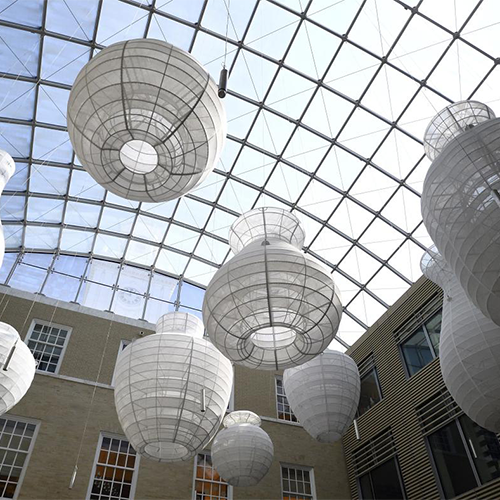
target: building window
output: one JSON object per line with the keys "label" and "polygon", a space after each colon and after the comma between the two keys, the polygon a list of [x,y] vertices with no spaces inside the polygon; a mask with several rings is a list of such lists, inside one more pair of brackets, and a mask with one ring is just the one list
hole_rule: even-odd
{"label": "building window", "polygon": [[361,385],[360,398],[357,413],[357,417],[362,415],[378,402],[382,399],[382,395],[378,378],[377,369],[374,367],[361,377]]}
{"label": "building window", "polygon": [[438,356],[439,356],[439,341],[441,326],[442,313],[440,311],[426,321],[409,337],[400,344],[401,349],[409,377],[412,376]]}
{"label": "building window", "polygon": [[87,496],[91,500],[117,500],[132,499],[134,494],[139,458],[135,451],[128,441],[119,437],[112,437],[101,434],[89,486],[89,492]]}
{"label": "building window", "polygon": [[299,422],[290,407],[284,390],[283,380],[282,377],[276,377],[276,389],[277,407],[277,411],[278,419],[294,422]]}
{"label": "building window", "polygon": [[0,418],[0,498],[14,498],[19,492],[21,485],[34,444],[38,428],[37,424],[28,421],[11,418]]}
{"label": "building window", "polygon": [[394,456],[382,464],[372,469],[367,473],[359,477],[359,483],[360,495],[362,499],[378,499],[382,500],[391,499],[400,499],[405,498],[403,491],[402,483],[397,460]]}
{"label": "building window", "polygon": [[283,500],[306,500],[315,498],[313,469],[308,467],[304,467],[289,465],[282,465],[281,468],[282,486]]}
{"label": "building window", "polygon": [[216,500],[231,499],[231,487],[222,479],[213,466],[210,454],[208,453],[201,453],[197,455],[195,462],[195,473],[193,499],[196,500]]}
{"label": "building window", "polygon": [[27,340],[27,344],[37,362],[37,370],[52,373],[58,373],[60,365],[71,331],[69,327],[54,324],[38,320],[34,320],[28,333]]}
{"label": "building window", "polygon": [[[120,354],[132,341],[130,340],[121,340],[119,348],[117,355],[117,359]],[[113,373],[111,385],[114,386],[116,373],[116,361],[115,363],[115,367]]]}
{"label": "building window", "polygon": [[495,434],[479,426],[466,416],[462,416],[429,435],[427,439],[439,481],[445,497],[453,498],[492,480],[500,477],[500,442]]}

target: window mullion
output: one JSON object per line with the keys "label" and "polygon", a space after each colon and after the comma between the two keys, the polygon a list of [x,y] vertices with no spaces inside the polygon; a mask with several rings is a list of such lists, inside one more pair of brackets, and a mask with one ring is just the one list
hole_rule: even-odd
{"label": "window mullion", "polygon": [[438,357],[436,353],[432,342],[427,328],[425,323],[423,323],[422,326],[423,332],[424,330],[424,335],[430,348],[432,354],[434,359]]}
{"label": "window mullion", "polygon": [[474,459],[472,455],[471,447],[468,441],[459,419],[455,419],[454,421],[458,428],[459,433],[465,448],[470,465],[478,486],[482,485],[475,463]]}

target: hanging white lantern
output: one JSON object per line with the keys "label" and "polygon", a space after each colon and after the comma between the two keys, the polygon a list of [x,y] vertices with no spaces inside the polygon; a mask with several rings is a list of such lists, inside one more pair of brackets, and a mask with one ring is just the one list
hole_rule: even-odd
{"label": "hanging white lantern", "polygon": [[288,402],[293,412],[306,431],[319,442],[332,443],[339,440],[352,423],[359,403],[361,382],[357,366],[351,357],[338,351],[327,350],[314,359],[300,366],[285,370],[283,376],[283,383]]}
{"label": "hanging white lantern", "polygon": [[462,287],[442,257],[434,248],[422,256],[421,267],[424,275],[444,289],[444,295],[439,350],[440,366],[445,385],[460,408],[476,423],[495,433],[500,432],[500,327],[487,318],[474,306],[465,293]]}
{"label": "hanging white lantern", "polygon": [[[0,149],[0,195],[1,195],[7,183],[14,173],[15,171],[15,164],[13,158],[6,152]],[[2,224],[0,222],[0,268],[3,262],[5,250],[5,241]]]}
{"label": "hanging white lantern", "polygon": [[137,201],[158,202],[175,199],[190,191],[212,171],[222,150],[226,132],[226,121],[224,108],[217,94],[217,86],[205,69],[188,53],[166,42],[150,39],[136,39],[117,43],[102,50],[83,67],[75,80],[68,102],[68,131],[75,152],[84,167],[99,184],[118,196]]}
{"label": "hanging white lantern", "polygon": [[150,459],[162,462],[171,462],[189,460],[207,445],[217,432],[228,405],[233,381],[233,371],[231,363],[203,337],[203,325],[199,319],[186,313],[175,312],[164,315],[157,322],[156,333],[134,341],[121,352],[117,360],[115,382],[115,401],[118,417],[125,434],[137,453]]}
{"label": "hanging white lantern", "polygon": [[460,282],[472,302],[488,317],[500,326],[500,240],[497,236],[500,232],[500,119],[495,118],[493,111],[485,105],[474,101],[465,101],[450,105],[433,118],[425,134],[424,143],[426,153],[433,162],[426,176],[422,193],[422,213],[425,226],[437,248]]}
{"label": "hanging white lantern", "polygon": [[329,273],[316,261],[300,250],[304,242],[304,233],[297,218],[289,212],[278,208],[259,208],[246,213],[237,219],[230,229],[229,244],[236,255],[215,273],[206,291],[203,306],[203,317],[210,339],[219,350],[237,364],[253,368],[272,370],[288,368],[306,362],[325,350],[337,332],[342,312],[342,307],[337,289]]}
{"label": "hanging white lantern", "polygon": [[24,396],[30,387],[34,377],[36,368],[36,362],[28,346],[23,342],[18,333],[13,327],[0,321],[0,415],[4,414],[17,404]]}
{"label": "hanging white lantern", "polygon": [[253,486],[259,483],[268,472],[272,464],[274,453],[273,444],[268,434],[260,428],[261,420],[259,416],[249,411],[236,411],[229,414],[223,421],[225,428],[216,435],[211,447],[211,453],[213,465],[221,477],[229,484],[233,486]]}

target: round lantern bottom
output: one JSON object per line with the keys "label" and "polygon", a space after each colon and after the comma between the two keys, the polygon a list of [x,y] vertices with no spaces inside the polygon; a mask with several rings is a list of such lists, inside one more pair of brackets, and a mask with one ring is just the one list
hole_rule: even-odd
{"label": "round lantern bottom", "polygon": [[190,450],[184,445],[176,443],[156,441],[158,442],[149,442],[142,450],[139,450],[139,454],[146,456],[155,460],[164,461],[181,461],[192,456],[192,450]]}

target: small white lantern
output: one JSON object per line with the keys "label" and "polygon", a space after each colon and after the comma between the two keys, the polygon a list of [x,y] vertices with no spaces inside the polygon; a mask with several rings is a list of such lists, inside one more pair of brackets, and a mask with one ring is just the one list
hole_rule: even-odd
{"label": "small white lantern", "polygon": [[253,486],[259,483],[268,472],[272,464],[274,453],[273,444],[268,434],[260,428],[261,420],[259,416],[249,411],[236,411],[229,414],[223,421],[225,428],[216,435],[211,448],[212,463],[219,474],[231,486]]}
{"label": "small white lantern", "polygon": [[34,377],[36,368],[36,362],[29,348],[21,339],[17,331],[11,326],[0,321],[0,415],[4,414],[17,404],[24,396],[30,387]]}
{"label": "small white lantern", "polygon": [[422,192],[421,205],[424,224],[438,250],[463,287],[470,300],[488,317],[500,326],[500,241],[497,236],[500,232],[500,120],[487,105],[473,101],[464,101],[450,105],[435,116],[428,127],[424,140],[425,153],[433,160],[425,179]]}
{"label": "small white lantern", "polygon": [[136,39],[116,43],[102,50],[85,65],[77,76],[70,94],[67,108],[68,132],[74,149],[83,166],[96,182],[116,195],[136,201],[159,202],[175,199],[190,191],[212,171],[220,155],[226,136],[226,120],[224,108],[217,94],[217,86],[205,69],[188,53],[164,41],[151,39]]}
{"label": "small white lantern", "polygon": [[351,424],[354,418],[359,403],[361,382],[357,365],[351,357],[338,351],[327,350],[314,359],[300,366],[285,370],[283,377],[284,388],[290,407],[306,431],[319,442],[332,443],[339,440]]}
{"label": "small white lantern", "polygon": [[421,267],[424,275],[444,289],[444,295],[439,350],[440,366],[445,385],[460,408],[476,423],[495,433],[500,433],[500,327],[484,316],[481,312],[469,299],[457,279],[440,254],[433,248],[422,256]]}
{"label": "small white lantern", "polygon": [[[13,158],[6,152],[0,149],[0,196],[7,183],[14,173],[15,171],[15,164]],[[3,262],[5,250],[5,241],[2,224],[0,222],[0,268]]]}
{"label": "small white lantern", "polygon": [[325,350],[334,338],[340,323],[342,308],[338,291],[329,272],[315,260],[301,251],[305,236],[299,221],[294,214],[280,208],[260,208],[248,212],[237,219],[230,229],[229,244],[236,255],[215,273],[206,291],[203,306],[203,316],[208,334],[215,346],[235,363],[246,367],[270,370],[284,369],[304,363]]}
{"label": "small white lantern", "polygon": [[157,322],[157,333],[134,341],[120,353],[116,366],[115,391],[115,402],[119,420],[125,434],[137,453],[150,459],[162,462],[172,462],[188,460],[205,447],[212,439],[218,430],[228,404],[233,382],[233,371],[231,363],[209,342],[203,338],[203,325],[199,319],[186,313],[175,312],[164,315]]}

